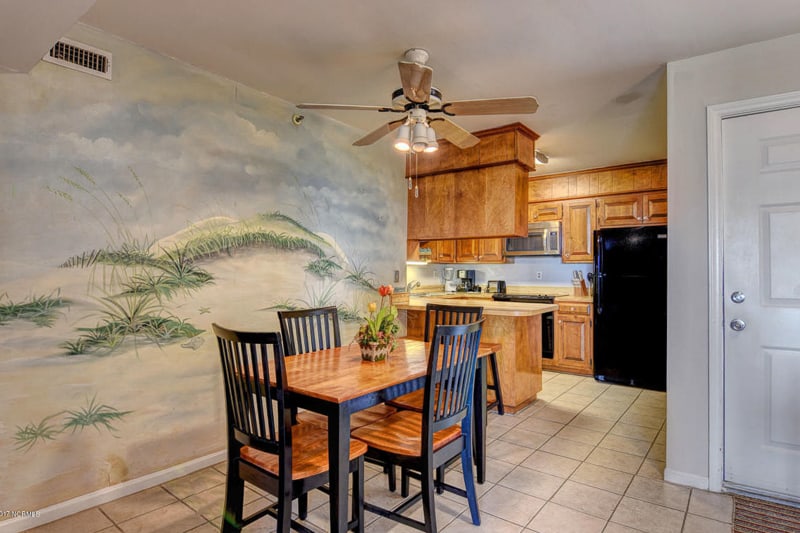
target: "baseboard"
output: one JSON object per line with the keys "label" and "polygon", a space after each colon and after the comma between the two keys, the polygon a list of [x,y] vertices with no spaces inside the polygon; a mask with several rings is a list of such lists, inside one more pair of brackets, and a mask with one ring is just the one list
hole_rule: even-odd
{"label": "baseboard", "polygon": [[0,533],[18,533],[65,517],[161,484],[227,460],[227,452],[223,450],[153,473],[68,500],[31,513],[35,516],[18,517],[0,521]]}
{"label": "baseboard", "polygon": [[696,475],[669,469],[664,469],[664,480],[671,483],[680,485],[689,486],[695,488],[707,490],[709,489],[709,478],[706,476],[700,476]]}

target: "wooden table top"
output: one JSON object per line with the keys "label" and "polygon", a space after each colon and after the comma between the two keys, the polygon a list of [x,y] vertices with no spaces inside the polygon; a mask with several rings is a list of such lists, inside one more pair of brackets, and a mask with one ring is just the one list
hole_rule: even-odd
{"label": "wooden table top", "polygon": [[[336,348],[288,357],[285,360],[287,379],[290,391],[331,402],[340,403],[408,381],[425,375],[427,371],[427,361],[430,345],[418,340],[403,338],[398,340],[396,349],[388,355],[384,361],[374,362],[362,361],[360,347],[355,343]],[[480,343],[478,357],[484,357],[501,349],[500,344]]]}

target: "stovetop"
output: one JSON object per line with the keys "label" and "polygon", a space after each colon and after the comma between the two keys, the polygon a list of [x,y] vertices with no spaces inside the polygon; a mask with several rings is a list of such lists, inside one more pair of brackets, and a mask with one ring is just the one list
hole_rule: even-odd
{"label": "stovetop", "polygon": [[495,293],[493,296],[493,300],[498,301],[503,301],[523,303],[553,303],[555,298],[553,295],[539,294],[519,294]]}

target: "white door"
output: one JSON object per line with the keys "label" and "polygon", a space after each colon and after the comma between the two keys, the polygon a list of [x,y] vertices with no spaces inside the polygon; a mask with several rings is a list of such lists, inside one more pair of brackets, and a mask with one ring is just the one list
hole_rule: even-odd
{"label": "white door", "polygon": [[800,501],[800,107],[725,119],[722,123],[723,175],[723,311],[726,328],[724,338],[724,485]]}

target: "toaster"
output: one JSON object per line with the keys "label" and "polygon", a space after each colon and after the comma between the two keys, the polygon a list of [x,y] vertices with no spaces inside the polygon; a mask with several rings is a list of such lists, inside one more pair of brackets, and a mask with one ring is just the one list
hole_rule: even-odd
{"label": "toaster", "polygon": [[487,293],[506,293],[506,282],[503,280],[489,280],[487,283]]}

